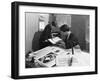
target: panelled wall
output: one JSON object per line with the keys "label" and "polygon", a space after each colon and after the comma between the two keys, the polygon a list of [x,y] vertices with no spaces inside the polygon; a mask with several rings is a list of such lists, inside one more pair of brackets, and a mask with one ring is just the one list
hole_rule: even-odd
{"label": "panelled wall", "polygon": [[87,15],[72,15],[71,18],[71,30],[75,35],[78,39],[80,44],[81,49],[85,51],[88,51],[89,53],[89,16]]}

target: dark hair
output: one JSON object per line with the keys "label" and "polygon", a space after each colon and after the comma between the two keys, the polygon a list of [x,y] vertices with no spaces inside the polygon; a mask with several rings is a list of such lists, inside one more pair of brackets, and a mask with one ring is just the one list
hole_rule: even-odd
{"label": "dark hair", "polygon": [[61,26],[60,29],[60,30],[64,32],[69,31],[69,26],[66,24],[65,24]]}
{"label": "dark hair", "polygon": [[56,27],[56,23],[54,21],[50,24],[53,24],[51,25]]}

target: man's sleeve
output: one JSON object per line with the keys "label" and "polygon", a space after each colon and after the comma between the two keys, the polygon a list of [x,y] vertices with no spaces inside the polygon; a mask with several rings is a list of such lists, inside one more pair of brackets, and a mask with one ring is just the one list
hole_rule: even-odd
{"label": "man's sleeve", "polygon": [[78,40],[72,33],[68,40],[65,41],[66,47],[68,49],[69,49],[79,44]]}

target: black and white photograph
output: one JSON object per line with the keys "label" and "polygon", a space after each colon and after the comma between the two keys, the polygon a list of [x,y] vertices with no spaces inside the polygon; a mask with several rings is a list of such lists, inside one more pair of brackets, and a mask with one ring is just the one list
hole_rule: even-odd
{"label": "black and white photograph", "polygon": [[64,5],[56,4],[37,3],[17,2],[13,2],[12,5],[12,56],[12,78],[32,78],[47,77],[76,75],[93,74],[97,74],[97,7],[91,6]]}
{"label": "black and white photograph", "polygon": [[26,68],[38,68],[45,67],[43,68],[50,67],[57,67],[61,66],[64,67],[89,66],[90,64],[90,54],[89,49],[90,41],[89,37],[90,30],[89,32],[90,27],[89,22],[89,15],[82,15],[64,14],[60,14],[38,13],[26,12],[25,15],[25,28],[25,53],[26,59],[25,57],[26,64]]}

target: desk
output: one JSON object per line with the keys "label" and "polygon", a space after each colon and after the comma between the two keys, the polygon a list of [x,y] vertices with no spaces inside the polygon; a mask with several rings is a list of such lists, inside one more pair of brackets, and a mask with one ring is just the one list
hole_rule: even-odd
{"label": "desk", "polygon": [[[88,66],[90,64],[90,57],[89,54],[80,50],[80,49],[74,49],[74,55],[72,55],[72,66],[71,67],[73,67],[73,66]],[[71,49],[67,49],[66,50],[58,47],[55,47],[55,46],[49,46],[35,52],[33,52],[29,54],[30,55],[30,57],[34,57],[35,56],[35,59],[37,59],[46,55],[46,54],[48,54],[49,52],[55,52],[56,50],[60,50],[60,52],[58,54],[63,54],[63,53],[72,53],[72,50]],[[39,65],[36,64],[37,67],[39,67]],[[57,54],[57,53],[56,54]]]}
{"label": "desk", "polygon": [[90,64],[90,54],[85,52],[78,49],[75,49],[75,52],[73,60],[72,66],[89,66]]}

